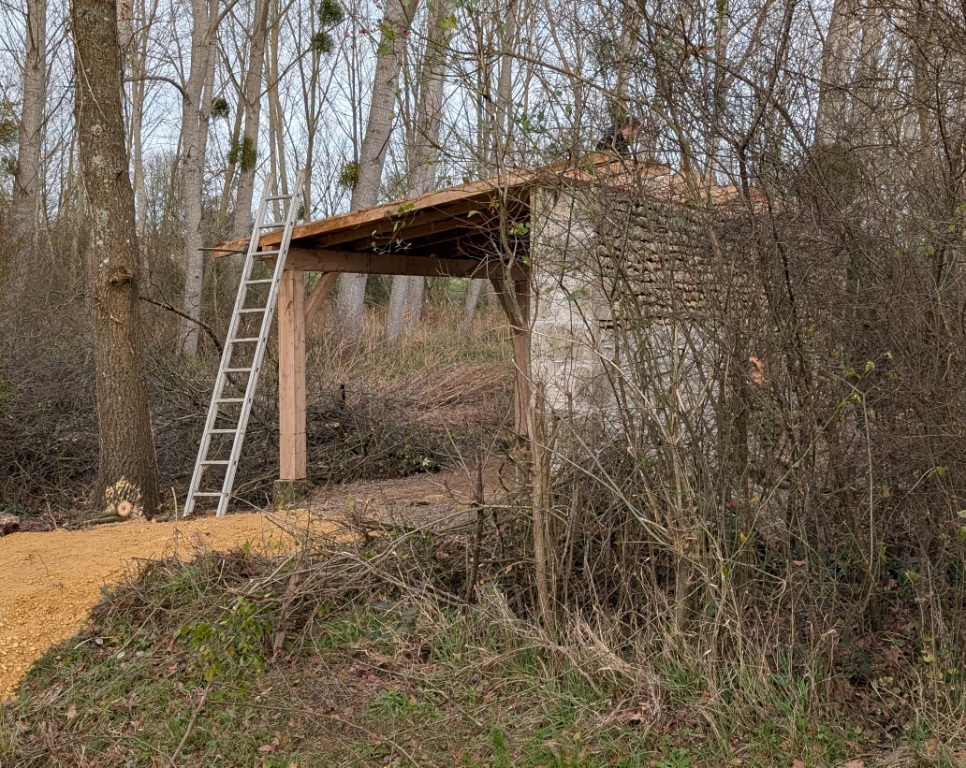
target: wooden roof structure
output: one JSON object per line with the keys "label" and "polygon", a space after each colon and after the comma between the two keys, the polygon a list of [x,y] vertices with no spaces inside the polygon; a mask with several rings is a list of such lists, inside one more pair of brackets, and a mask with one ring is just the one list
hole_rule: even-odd
{"label": "wooden roof structure", "polygon": [[[278,312],[279,358],[280,482],[301,482],[307,478],[306,446],[305,327],[311,323],[340,273],[488,278],[492,283],[510,322],[513,335],[515,427],[518,434],[527,435],[526,413],[530,395],[530,280],[528,255],[532,247],[531,209],[536,191],[569,186],[601,185],[642,191],[653,186],[655,192],[676,195],[682,190],[667,166],[635,162],[600,153],[532,170],[511,171],[489,178],[295,226],[279,291]],[[274,250],[282,238],[280,230],[261,234],[258,250]],[[218,257],[247,249],[248,241],[225,242],[213,249]],[[306,271],[323,273],[310,293],[305,295]]]}
{"label": "wooden roof structure", "polygon": [[[486,179],[467,183],[295,226],[287,261],[288,268],[322,272],[489,278],[509,253],[525,254],[529,247],[530,198],[534,188],[626,178],[633,163],[615,160],[612,154],[594,153],[576,161],[567,161],[536,169],[511,171]],[[249,243],[241,240],[225,243],[215,249],[216,256],[244,250]],[[276,248],[281,236],[280,230],[261,235],[260,250]],[[666,176],[670,171],[665,165],[643,165],[647,177]]]}

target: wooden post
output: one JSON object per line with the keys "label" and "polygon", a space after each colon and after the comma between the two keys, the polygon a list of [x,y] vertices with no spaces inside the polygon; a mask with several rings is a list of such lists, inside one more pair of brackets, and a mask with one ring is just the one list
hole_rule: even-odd
{"label": "wooden post", "polygon": [[530,295],[529,276],[509,280],[506,275],[497,273],[491,276],[491,281],[511,325],[515,373],[514,384],[514,431],[521,436],[529,436],[527,415],[530,405],[530,336]]}
{"label": "wooden post", "polygon": [[519,318],[519,325],[513,328],[513,351],[515,367],[514,392],[514,425],[516,433],[531,438],[527,414],[530,409],[531,385],[530,349],[531,343],[530,318],[530,292],[529,277],[515,280],[514,287]]}
{"label": "wooden post", "polygon": [[287,269],[283,272],[278,301],[279,367],[280,471],[279,476],[281,481],[295,481],[307,479],[306,448],[306,413],[304,271]]}

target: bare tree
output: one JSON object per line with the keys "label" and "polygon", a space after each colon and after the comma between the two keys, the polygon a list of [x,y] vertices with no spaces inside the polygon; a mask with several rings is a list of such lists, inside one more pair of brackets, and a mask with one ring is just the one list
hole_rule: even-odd
{"label": "bare tree", "polygon": [[[503,166],[512,155],[513,136],[512,115],[512,102],[514,54],[519,38],[519,4],[517,0],[509,0],[498,25],[498,35],[500,56],[495,99],[482,99],[482,106],[486,116],[481,115],[481,131],[478,151],[484,159],[484,167],[489,174]],[[470,279],[464,297],[461,324],[465,329],[473,322],[481,295],[488,281],[484,279]],[[483,48],[488,47],[481,29],[479,33],[479,47],[481,59],[487,61]],[[487,70],[481,67],[481,78],[490,79]],[[488,92],[489,88],[480,84],[480,92]]]}
{"label": "bare tree", "polygon": [[90,293],[96,373],[96,390],[100,445],[96,505],[122,515],[155,514],[159,504],[159,487],[138,312],[138,252],[133,195],[126,152],[122,108],[122,68],[115,0],[76,0],[72,5],[72,26],[76,59],[76,87],[75,106],[81,166],[89,207],[89,237]]}
{"label": "bare tree", "polygon": [[42,163],[42,149],[47,81],[46,52],[46,28],[47,6],[46,0],[28,0],[26,19],[26,46],[23,73],[22,105],[18,135],[18,155],[11,207],[12,232],[18,251],[13,260],[13,289],[19,293],[27,278],[27,271],[36,243],[36,228],[43,170]]}
{"label": "bare tree", "polygon": [[252,224],[251,212],[257,155],[263,75],[270,0],[255,0],[244,84],[238,109],[244,113],[244,129],[238,145],[233,148],[239,170],[232,234],[236,237],[242,237],[248,234]]}
{"label": "bare tree", "polygon": [[[415,0],[389,0],[385,6],[385,15],[380,25],[381,33],[367,125],[358,160],[358,177],[353,188],[350,210],[358,210],[372,206],[377,202],[382,175],[395,116],[398,82],[415,7]],[[366,281],[366,275],[342,274],[338,286],[338,315],[342,342],[352,345],[358,342],[362,327]]]}
{"label": "bare tree", "polygon": [[184,232],[184,264],[183,317],[181,325],[181,350],[185,355],[194,356],[197,352],[204,268],[202,221],[204,169],[213,94],[215,39],[218,22],[218,0],[191,0],[192,22],[190,75],[183,91],[182,124],[180,138],[185,227]]}
{"label": "bare tree", "polygon": [[[427,39],[417,87],[419,95],[416,118],[408,151],[410,175],[408,195],[416,195],[431,191],[435,182],[442,116],[444,85],[451,33],[456,24],[452,16],[452,0],[437,0],[426,16]],[[392,339],[400,338],[405,330],[411,331],[418,325],[423,296],[424,278],[417,276],[396,276],[393,281],[384,335]]]}

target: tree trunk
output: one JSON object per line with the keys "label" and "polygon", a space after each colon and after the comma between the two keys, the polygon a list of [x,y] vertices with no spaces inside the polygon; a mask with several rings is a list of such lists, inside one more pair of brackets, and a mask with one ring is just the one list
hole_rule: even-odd
{"label": "tree trunk", "polygon": [[18,136],[19,148],[16,174],[14,179],[11,209],[11,229],[16,249],[12,265],[12,291],[19,295],[27,284],[29,266],[36,243],[36,226],[43,169],[41,163],[46,87],[46,0],[27,0],[26,45],[23,81],[23,101]]}
{"label": "tree trunk", "polygon": [[[408,195],[417,195],[430,191],[435,183],[442,114],[444,83],[451,35],[450,24],[446,23],[452,11],[452,0],[438,0],[427,15],[427,45],[421,69],[416,122],[409,158],[410,178]],[[393,282],[385,331],[386,338],[400,338],[404,332],[415,330],[419,323],[425,280],[422,276],[397,276]]]}
{"label": "tree trunk", "polygon": [[244,131],[237,151],[239,174],[232,233],[233,237],[243,237],[249,234],[252,224],[252,204],[256,164],[264,61],[267,35],[269,0],[255,0],[255,5],[247,69],[243,91]]}
{"label": "tree trunk", "polygon": [[[360,152],[358,178],[353,190],[349,209],[354,211],[370,207],[376,204],[395,113],[397,85],[416,2],[405,3],[401,0],[388,0],[383,21],[367,125]],[[365,291],[367,276],[363,274],[344,274],[340,277],[337,309],[341,341],[351,346],[358,343],[362,328]]]}
{"label": "tree trunk", "polygon": [[463,314],[460,325],[463,330],[467,329],[472,325],[478,305],[483,286],[486,281],[482,279],[472,279],[468,284],[463,303]]}
{"label": "tree trunk", "polygon": [[184,262],[185,268],[183,302],[183,310],[187,317],[183,318],[180,328],[182,354],[196,356],[200,326],[195,321],[200,320],[204,265],[202,222],[204,165],[210,118],[215,42],[214,38],[217,21],[217,0],[209,6],[209,0],[191,0],[193,19],[190,74],[183,96],[183,108],[181,138],[183,199],[185,224],[184,239]]}
{"label": "tree trunk", "polygon": [[[270,34],[267,39],[268,54],[265,62],[267,93],[269,149],[271,171],[278,194],[289,194],[285,145],[285,114],[282,106],[278,88],[281,76],[279,67],[281,44],[280,35],[281,9],[277,2],[273,2],[270,12],[272,16],[270,26]],[[273,204],[272,214],[276,221],[281,217],[280,203],[276,200]]]}
{"label": "tree trunk", "polygon": [[[148,249],[145,242],[148,213],[148,201],[144,165],[143,127],[147,92],[148,57],[154,23],[158,12],[158,0],[152,0],[149,7],[147,3],[142,4],[139,28],[127,47],[126,59],[130,81],[128,95],[130,100],[128,144],[132,167],[137,233],[140,249],[141,285],[150,285],[150,265]],[[133,21],[128,17],[129,24],[133,30]]]}
{"label": "tree trunk", "polygon": [[118,41],[115,0],[75,0],[71,7],[76,59],[75,106],[81,168],[89,204],[89,238],[90,290],[96,375],[96,394],[100,441],[98,481],[94,500],[97,507],[126,516],[155,513],[159,505],[159,487],[138,316],[138,251],[134,212],[134,202],[125,147],[122,107],[122,65]]}
{"label": "tree trunk", "polygon": [[[503,166],[512,158],[513,150],[512,120],[513,54],[517,46],[519,34],[518,4],[516,0],[509,0],[505,21],[500,30],[500,48],[503,52],[497,83],[496,103],[492,118],[483,122],[491,124],[491,129],[485,137],[489,145],[480,148],[487,169],[491,172]],[[470,326],[475,316],[482,290],[489,281],[485,279],[472,279],[469,284],[464,296],[462,317],[460,325],[464,329]]]}
{"label": "tree trunk", "polygon": [[848,88],[853,63],[850,48],[855,44],[858,28],[856,0],[835,0],[831,13],[829,28],[823,45],[815,137],[816,145],[834,144],[840,140],[847,124],[848,110]]}

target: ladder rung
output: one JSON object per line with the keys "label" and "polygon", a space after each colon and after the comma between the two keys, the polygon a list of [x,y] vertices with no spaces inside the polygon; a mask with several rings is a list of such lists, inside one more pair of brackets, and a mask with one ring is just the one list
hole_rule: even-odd
{"label": "ladder rung", "polygon": [[[295,222],[296,212],[303,203],[303,183],[306,175],[303,169],[296,176],[293,192],[286,194],[264,195],[247,245],[245,266],[238,287],[231,328],[223,348],[216,381],[184,511],[189,515],[197,498],[217,499],[217,515],[222,516],[230,499],[238,465],[241,443],[245,436],[256,385],[268,336],[264,320],[272,320],[269,308],[274,312],[279,280],[278,263],[270,277],[255,278],[255,259],[263,260],[270,265],[284,258],[287,251],[286,238]],[[200,491],[202,477],[206,467],[224,467],[221,491]],[[250,365],[245,367],[245,358],[240,356],[233,368],[232,355],[239,351],[233,348],[241,344],[254,344]],[[245,379],[248,383],[244,397],[225,397],[226,381],[238,387],[229,391],[236,395]],[[260,251],[262,233],[274,230],[272,240],[281,235],[282,241],[277,241]],[[260,321],[262,328],[242,328],[240,318],[242,314],[263,315],[248,323],[253,326]],[[229,459],[209,459],[209,455],[225,455],[222,450],[231,441],[233,448]],[[270,286],[261,297],[249,287],[258,285]],[[215,435],[233,436],[233,440],[214,440]],[[258,336],[230,336],[255,331]],[[226,405],[240,405],[236,414]],[[265,187],[266,192],[274,187],[271,181]],[[207,484],[208,489],[217,485],[213,480]],[[239,374],[239,379],[232,378],[231,374]],[[263,276],[269,270],[258,270]],[[275,203],[269,211],[267,203]],[[224,426],[216,428],[218,422]]]}

